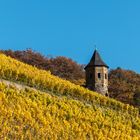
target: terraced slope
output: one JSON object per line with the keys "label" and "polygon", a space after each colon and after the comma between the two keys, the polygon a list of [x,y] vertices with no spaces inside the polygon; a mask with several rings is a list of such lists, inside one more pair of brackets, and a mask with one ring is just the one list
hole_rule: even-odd
{"label": "terraced slope", "polygon": [[[0,82],[0,104],[1,108],[0,115],[0,139],[48,139],[52,140],[59,139],[82,140],[87,139],[92,140],[100,139],[107,140],[111,139],[118,140],[130,140],[139,140],[140,136],[140,123],[139,110],[132,106],[126,105],[109,98],[102,96],[97,93],[95,93],[54,76],[47,72],[17,61],[0,53],[0,74],[1,78],[6,80],[13,81],[19,84],[24,85],[23,88],[19,88],[10,84]],[[26,85],[35,88],[31,89],[24,86]]]}
{"label": "terraced slope", "polygon": [[37,69],[36,67],[33,67],[6,56],[2,54],[0,54],[0,78],[8,80],[18,82],[21,84],[27,85],[31,87],[37,88],[37,89],[51,92],[60,96],[66,96],[71,98],[76,99],[81,101],[90,103],[92,105],[96,104],[114,109],[125,111],[129,111],[129,113],[136,114],[138,113],[137,109],[132,106],[126,105],[123,104],[117,101],[103,96],[97,93],[90,91],[89,90],[74,84],[70,83],[69,81],[63,80],[55,76],[51,75],[51,73],[47,71]]}
{"label": "terraced slope", "polygon": [[140,118],[136,116],[132,116],[131,114],[118,111],[111,110],[107,108],[101,107],[96,106],[98,105],[93,105],[93,106],[85,104],[79,101],[71,99],[61,96],[62,97],[55,96],[35,90],[27,88],[24,88],[20,90],[12,85],[10,86],[0,82],[0,104],[1,108],[0,115],[0,139],[32,139],[43,139],[41,140],[48,139],[52,140],[59,139],[66,140],[70,139],[75,140],[75,139],[79,140],[88,139],[101,139],[107,140],[111,139],[118,140],[130,139],[138,140],[140,137]]}

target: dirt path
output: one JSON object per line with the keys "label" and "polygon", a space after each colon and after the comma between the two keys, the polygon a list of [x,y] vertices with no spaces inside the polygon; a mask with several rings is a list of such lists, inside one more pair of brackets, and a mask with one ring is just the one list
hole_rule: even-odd
{"label": "dirt path", "polygon": [[17,89],[21,90],[27,88],[28,88],[32,89],[37,90],[37,89],[29,87],[29,86],[22,84],[11,81],[6,80],[2,79],[0,79],[0,83],[1,82],[9,86],[11,85],[16,87]]}

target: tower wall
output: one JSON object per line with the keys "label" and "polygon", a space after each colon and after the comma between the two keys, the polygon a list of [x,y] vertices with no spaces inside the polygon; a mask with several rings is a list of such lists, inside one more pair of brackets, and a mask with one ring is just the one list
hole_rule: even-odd
{"label": "tower wall", "polygon": [[[108,95],[108,69],[105,67],[95,67],[95,77],[94,90],[104,95]],[[100,73],[100,77],[99,79],[99,75]]]}
{"label": "tower wall", "polygon": [[94,90],[95,88],[95,83],[94,85],[95,81],[95,69],[92,67],[88,67],[86,70],[86,84],[87,88],[91,89],[89,90]]}
{"label": "tower wall", "polygon": [[103,66],[96,66],[94,67],[88,67],[86,70],[86,84],[87,88],[89,88],[91,90],[95,91],[104,95],[108,95],[108,68],[107,68]]}

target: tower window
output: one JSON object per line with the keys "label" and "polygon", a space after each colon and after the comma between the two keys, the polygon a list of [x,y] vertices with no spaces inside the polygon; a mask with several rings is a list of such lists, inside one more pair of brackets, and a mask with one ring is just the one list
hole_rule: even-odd
{"label": "tower window", "polygon": [[105,74],[105,79],[107,79],[107,74]]}
{"label": "tower window", "polygon": [[101,73],[98,73],[98,78],[101,79]]}
{"label": "tower window", "polygon": [[93,76],[93,75],[91,73],[89,76],[91,80]]}

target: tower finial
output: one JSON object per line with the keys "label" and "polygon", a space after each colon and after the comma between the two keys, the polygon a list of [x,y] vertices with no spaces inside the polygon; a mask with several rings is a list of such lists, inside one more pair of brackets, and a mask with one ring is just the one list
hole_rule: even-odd
{"label": "tower finial", "polygon": [[97,51],[97,48],[96,43],[94,46],[96,51]]}

